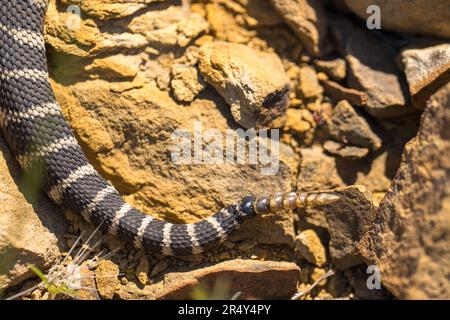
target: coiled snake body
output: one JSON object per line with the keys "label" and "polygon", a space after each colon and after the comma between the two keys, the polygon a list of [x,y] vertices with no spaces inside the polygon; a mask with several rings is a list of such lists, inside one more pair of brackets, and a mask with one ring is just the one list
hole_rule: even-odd
{"label": "coiled snake body", "polygon": [[259,198],[245,197],[238,203],[226,207],[208,219],[192,224],[172,224],[144,214],[125,203],[119,194],[88,162],[64,117],[52,90],[49,79],[43,33],[43,24],[48,0],[1,0],[0,7],[0,127],[9,146],[24,170],[35,170],[40,172],[43,180],[42,188],[52,200],[70,210],[81,215],[87,220],[99,226],[104,230],[133,243],[135,247],[167,255],[197,254],[214,244],[221,241],[238,228],[244,219],[260,213],[265,213],[305,206],[325,204],[336,200],[337,196],[325,193],[288,193]]}

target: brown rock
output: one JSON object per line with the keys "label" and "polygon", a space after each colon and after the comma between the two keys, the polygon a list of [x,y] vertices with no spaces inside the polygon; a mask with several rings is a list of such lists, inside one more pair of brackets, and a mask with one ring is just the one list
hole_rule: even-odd
{"label": "brown rock", "polygon": [[368,267],[364,265],[355,270],[349,278],[350,285],[354,291],[354,299],[369,300],[381,300],[392,299],[392,297],[386,289],[382,287],[378,290],[377,288],[373,289],[368,288],[367,282],[369,277],[373,275],[373,271],[369,270],[367,273]]}
{"label": "brown rock", "polygon": [[136,274],[137,278],[142,285],[146,285],[148,281],[148,274],[150,270],[150,267],[148,259],[145,255],[142,255],[139,260],[139,263],[136,269]]}
{"label": "brown rock", "polygon": [[[214,265],[186,272],[177,272],[167,273],[162,281],[145,287],[141,291],[132,283],[121,287],[117,294],[122,299],[191,299],[195,298],[208,299],[215,298],[228,299],[239,291],[243,293],[242,298],[252,298],[273,299],[288,298],[295,293],[300,275],[300,268],[295,263],[251,260],[231,260]],[[212,288],[216,288],[213,293]]]}
{"label": "brown rock", "polygon": [[[300,191],[308,191],[332,189],[339,187],[346,186],[337,170],[336,159],[324,153],[323,149],[316,145],[310,148],[302,148],[302,161],[300,165],[297,181],[297,189]],[[310,224],[323,228],[328,228],[328,224],[325,215],[324,211],[319,208],[307,208],[305,209],[299,210],[300,222],[305,221]]]}
{"label": "brown rock", "polygon": [[289,130],[299,134],[302,134],[312,129],[312,125],[308,120],[306,115],[305,117],[305,113],[309,112],[309,111],[302,109],[298,109],[288,108],[286,116],[286,120],[284,128],[287,130]]}
{"label": "brown rock", "polygon": [[54,49],[59,52],[63,52],[72,55],[72,56],[83,57],[89,56],[90,52],[97,44],[103,40],[100,30],[94,22],[90,20],[78,20],[78,24],[72,33],[67,22],[73,17],[73,13],[67,12],[58,12],[56,2],[56,0],[50,0],[48,6],[46,18],[45,38],[46,42]]}
{"label": "brown rock", "polygon": [[316,67],[319,71],[325,72],[330,78],[336,81],[340,81],[345,79],[346,75],[346,63],[344,59],[336,58],[335,59],[323,60],[319,60],[315,59],[313,62]]}
{"label": "brown rock", "polygon": [[309,262],[317,266],[321,267],[325,265],[327,261],[325,249],[319,237],[316,232],[312,229],[308,229],[301,232],[299,234],[296,238],[297,242],[295,243],[297,248],[305,259]]}
{"label": "brown rock", "polygon": [[450,81],[450,44],[446,43],[430,43],[430,41],[424,42],[412,45],[407,48],[402,50],[400,57],[409,86],[409,90],[411,95],[414,106],[422,109],[426,107],[426,102],[432,93],[433,93],[444,84]]}
{"label": "brown rock", "polygon": [[216,39],[230,42],[237,43],[245,44],[249,42],[251,38],[255,35],[255,31],[250,31],[238,24],[233,14],[217,3],[208,3],[206,6],[206,15],[210,28]]}
{"label": "brown rock", "polygon": [[298,183],[299,190],[305,191],[309,191],[325,189],[335,189],[333,188],[344,186],[344,184],[336,170],[335,160],[333,157],[327,156],[319,146],[314,146],[310,148],[302,148],[302,162],[299,170]]}
{"label": "brown rock", "polygon": [[366,20],[368,16],[367,11],[368,6],[372,5],[376,5],[380,7],[381,15],[381,25],[382,29],[386,29],[403,32],[415,33],[450,38],[450,27],[448,23],[450,19],[450,12],[449,7],[450,3],[446,0],[417,0],[413,1],[403,0],[394,1],[384,0],[344,0],[348,7],[361,18]]}
{"label": "brown rock", "polygon": [[133,18],[128,25],[128,29],[133,33],[145,36],[149,43],[158,47],[176,46],[185,47],[192,41],[208,29],[208,24],[202,16],[194,12],[187,11],[181,6],[171,6],[167,8],[163,6],[158,10],[150,10]]}
{"label": "brown rock", "polygon": [[314,56],[320,56],[327,29],[327,20],[326,13],[320,1],[296,0],[271,0],[271,2],[277,12],[285,21],[302,41],[309,53]]}
{"label": "brown rock", "polygon": [[346,100],[352,105],[362,106],[367,104],[367,98],[368,100],[367,94],[361,91],[354,89],[345,87],[336,82],[328,80],[322,80],[321,83],[325,91],[326,95],[333,99],[337,101]]}
{"label": "brown rock", "polygon": [[133,78],[137,75],[139,68],[138,64],[141,60],[139,57],[127,56],[120,54],[103,58],[95,59],[93,63],[85,67],[86,71],[95,73],[95,74],[109,79],[126,78]]}
{"label": "brown rock", "polygon": [[0,201],[2,208],[0,212],[0,292],[7,287],[14,285],[27,278],[34,275],[28,268],[28,264],[32,264],[41,269],[50,265],[61,256],[61,250],[65,249],[65,241],[64,234],[67,226],[60,209],[56,207],[46,198],[40,196],[40,177],[30,174],[24,175],[2,137],[0,135]]}
{"label": "brown rock", "polygon": [[231,107],[233,118],[241,125],[246,128],[270,127],[279,118],[285,114],[288,101],[287,99],[290,85],[282,64],[278,56],[274,54],[257,51],[246,46],[219,41],[204,44],[200,49],[200,70],[206,82],[213,86]]}
{"label": "brown rock", "polygon": [[302,95],[305,99],[319,97],[323,93],[323,89],[318,80],[317,75],[314,69],[308,65],[306,65],[299,69],[299,77],[300,91]]}
{"label": "brown rock", "polygon": [[118,274],[119,276],[119,267],[114,263],[109,260],[100,261],[96,270],[95,271],[95,279],[97,290],[99,294],[102,299],[112,299],[114,295],[116,288],[119,283]]}
{"label": "brown rock", "polygon": [[341,100],[335,107],[329,123],[329,131],[332,137],[337,140],[344,143],[366,148],[370,148],[372,150],[377,150],[381,147],[382,141],[372,130],[368,123],[346,100]]}
{"label": "brown rock", "polygon": [[328,228],[330,235],[329,251],[333,262],[337,269],[342,270],[363,263],[362,257],[358,247],[359,242],[370,228],[375,216],[375,208],[372,203],[370,194],[367,193],[365,188],[361,186],[350,186],[334,191],[341,196],[340,200],[323,208],[326,213],[326,217],[328,221]]}
{"label": "brown rock", "polygon": [[400,167],[389,192],[378,208],[376,222],[360,244],[361,251],[368,264],[374,264],[379,268],[383,285],[399,299],[415,299],[450,298],[449,264],[450,258],[449,244],[450,226],[450,165],[448,159],[450,159],[449,131],[450,119],[450,84],[448,84],[433,95],[422,117],[417,137],[406,146]]}
{"label": "brown rock", "polygon": [[370,32],[359,27],[354,24],[349,20],[340,16],[334,15],[332,21],[333,25],[332,30],[337,41],[341,52],[346,58],[348,69],[347,84],[352,88],[365,92],[368,97],[367,104],[365,107],[368,113],[377,118],[387,118],[402,115],[411,111],[413,109],[409,106],[407,86],[404,76],[397,67],[395,63],[395,52]]}
{"label": "brown rock", "polygon": [[87,14],[95,17],[101,20],[105,20],[123,18],[131,15],[144,8],[149,4],[153,2],[163,1],[165,0],[146,0],[145,2],[138,0],[127,0],[126,2],[116,1],[94,0],[85,0],[81,1],[73,0],[61,0],[62,3],[66,5],[79,5],[82,11]]}
{"label": "brown rock", "polygon": [[337,142],[330,140],[329,140],[325,142],[323,146],[326,151],[332,154],[334,154],[344,158],[353,159],[359,159],[363,158],[368,155],[369,151],[369,149],[368,148],[364,148],[352,146],[350,146]]}
{"label": "brown rock", "polygon": [[200,76],[197,68],[187,65],[177,64],[172,67],[172,75],[171,86],[175,97],[178,101],[185,102],[192,102],[199,92],[200,92],[204,89],[206,85],[203,80]]}

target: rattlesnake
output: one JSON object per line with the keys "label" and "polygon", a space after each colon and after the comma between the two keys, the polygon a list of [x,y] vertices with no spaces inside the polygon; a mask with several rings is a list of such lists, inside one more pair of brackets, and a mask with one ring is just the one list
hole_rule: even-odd
{"label": "rattlesnake", "polygon": [[119,193],[89,163],[64,117],[51,88],[47,65],[43,26],[48,0],[0,0],[0,127],[11,150],[24,170],[37,172],[42,178],[42,188],[52,200],[73,212],[80,214],[87,220],[101,227],[101,229],[133,243],[136,248],[142,249],[167,255],[177,255],[198,254],[217,242],[222,241],[239,227],[245,218],[259,214],[312,205],[321,205],[337,200],[338,196],[325,192],[275,194],[270,197],[255,198],[251,196],[246,197],[237,203],[227,206],[209,218],[193,224],[174,224],[154,218],[135,209],[123,201]]}

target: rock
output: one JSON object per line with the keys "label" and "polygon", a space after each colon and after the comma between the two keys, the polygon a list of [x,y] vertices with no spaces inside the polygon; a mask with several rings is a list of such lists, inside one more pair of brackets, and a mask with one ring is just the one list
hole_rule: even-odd
{"label": "rock", "polygon": [[182,6],[171,6],[167,8],[163,6],[158,10],[150,10],[133,18],[128,25],[128,29],[135,34],[140,34],[146,37],[150,44],[159,47],[168,47],[175,46],[186,47],[192,41],[208,29],[208,24],[202,16],[194,12],[186,11]]}
{"label": "rock", "polygon": [[303,134],[312,129],[312,125],[310,121],[308,121],[308,115],[305,114],[310,112],[304,109],[296,109],[290,108],[287,110],[286,121],[284,126],[285,130],[288,130],[292,131],[295,133],[299,134]]}
{"label": "rock", "polygon": [[139,263],[136,269],[136,274],[137,278],[142,285],[146,285],[148,282],[148,278],[149,268],[150,270],[149,262],[146,256],[144,255],[143,254],[140,258]]}
{"label": "rock", "polygon": [[301,40],[310,54],[314,56],[320,56],[322,53],[322,46],[326,37],[327,25],[327,18],[325,10],[320,1],[294,0],[271,0],[271,2],[277,12],[291,28]]}
{"label": "rock", "polygon": [[204,44],[200,49],[199,68],[206,82],[213,86],[231,107],[233,118],[241,125],[246,128],[271,127],[276,120],[284,115],[286,111],[288,100],[287,100],[290,84],[280,59],[276,54],[257,51],[246,46],[219,41]]}
{"label": "rock", "polygon": [[367,148],[358,147],[354,146],[350,146],[337,142],[330,140],[329,140],[325,142],[323,146],[326,151],[332,154],[337,155],[344,158],[351,159],[359,159],[363,158],[368,155],[368,154],[370,150]]}
{"label": "rock", "polygon": [[110,1],[109,3],[102,0],[85,0],[81,1],[75,0],[61,0],[61,3],[68,5],[74,5],[80,6],[81,10],[85,13],[89,15],[93,16],[101,20],[106,20],[123,18],[131,15],[144,8],[149,4],[153,2],[163,1],[165,0],[146,0],[145,2],[139,1],[128,1],[125,3]]}
{"label": "rock", "polygon": [[185,102],[191,102],[206,86],[203,80],[200,76],[197,68],[190,66],[180,64],[172,66],[172,75],[171,86],[175,97],[178,101]]}
{"label": "rock", "polygon": [[62,11],[63,12],[58,12],[56,0],[50,0],[48,6],[46,18],[45,38],[46,42],[55,50],[58,52],[63,52],[73,56],[82,57],[86,57],[90,55],[90,51],[99,43],[104,40],[98,27],[92,20],[77,20],[76,32],[73,32],[67,22],[73,17],[73,13]]}
{"label": "rock", "polygon": [[112,79],[134,78],[137,74],[139,70],[139,66],[138,63],[140,59],[139,57],[126,56],[122,54],[118,54],[104,58],[95,59],[93,63],[85,67],[86,71],[95,73],[95,74],[105,78]]}
{"label": "rock", "polygon": [[375,218],[375,208],[372,203],[371,196],[363,186],[351,186],[335,190],[335,192],[341,196],[340,200],[332,204],[323,207],[328,223],[328,228],[330,236],[329,250],[331,257],[333,263],[337,269],[342,270],[363,263],[363,260],[358,245],[368,231]]}
{"label": "rock", "polygon": [[450,27],[448,23],[450,19],[449,1],[435,0],[418,0],[414,1],[402,0],[397,1],[381,0],[345,0],[346,5],[356,14],[362,19],[366,20],[368,16],[367,11],[368,6],[372,5],[376,5],[380,7],[381,15],[381,25],[382,29],[421,34],[430,35],[441,37],[450,38]]}
{"label": "rock", "polygon": [[381,147],[382,143],[381,139],[375,134],[368,123],[346,100],[342,100],[334,108],[332,116],[328,125],[330,134],[333,138],[345,144],[349,144],[370,149],[374,151],[379,149]]}
{"label": "rock", "polygon": [[450,84],[446,84],[432,96],[422,116],[421,123],[417,136],[405,148],[400,167],[388,193],[377,211],[377,219],[371,224],[371,228],[359,245],[362,254],[367,264],[375,264],[380,270],[382,284],[396,297],[400,299],[450,299],[450,281],[448,275],[450,271],[450,253],[448,244],[450,232],[450,166],[449,162],[450,156],[449,132],[450,118]]}
{"label": "rock", "polygon": [[249,42],[255,33],[243,27],[236,21],[235,17],[232,13],[228,11],[222,6],[217,3],[208,3],[206,6],[206,15],[210,28],[216,39],[230,42],[237,43],[245,44]]}
{"label": "rock", "polygon": [[395,63],[395,52],[379,39],[370,32],[359,27],[354,24],[348,19],[335,15],[332,20],[333,25],[332,30],[341,52],[346,58],[348,70],[347,83],[349,87],[365,92],[368,97],[367,104],[365,108],[370,114],[376,118],[386,118],[398,116],[408,113],[414,109],[409,106],[407,86],[404,76],[397,67]]}
{"label": "rock", "polygon": [[32,264],[41,269],[50,266],[60,257],[62,250],[66,249],[64,234],[66,232],[67,224],[63,217],[61,210],[52,204],[49,199],[42,197],[39,189],[41,177],[31,174],[24,175],[0,134],[0,201],[2,208],[0,212],[0,294],[6,288],[14,285],[35,274],[29,270],[28,265]]}
{"label": "rock", "polygon": [[332,79],[336,81],[341,81],[345,79],[346,75],[346,63],[344,59],[338,58],[334,58],[336,59],[323,60],[319,60],[317,59],[313,60],[314,65],[315,65],[318,70],[324,72]]}
{"label": "rock", "polygon": [[167,262],[167,260],[160,260],[154,267],[151,272],[151,276],[153,277],[158,275],[162,272],[166,270],[168,265]]}
{"label": "rock", "polygon": [[78,300],[100,300],[100,296],[96,286],[96,274],[89,265],[90,261],[89,260],[83,262],[77,269],[77,273],[80,281],[81,282],[77,284],[82,288],[75,291],[74,297]]}
{"label": "rock", "polygon": [[306,99],[319,97],[323,93],[323,89],[320,84],[318,80],[317,75],[315,71],[311,66],[306,65],[300,68],[299,74],[300,90],[302,96]]}
{"label": "rock", "polygon": [[[220,294],[214,298],[228,299],[239,291],[243,293],[242,299],[256,298],[269,299],[286,299],[295,294],[300,275],[300,269],[295,263],[283,262],[248,260],[237,259],[219,263],[214,265],[185,272],[172,272],[165,274],[164,279],[152,285],[147,286],[141,290],[132,283],[121,287],[116,294],[122,299],[167,299],[171,300],[199,298],[205,299],[212,298],[212,294]],[[216,288],[213,293],[212,288]]]}
{"label": "rock", "polygon": [[374,272],[367,272],[367,266],[362,266],[357,268],[353,274],[349,278],[350,284],[354,291],[354,299],[363,300],[383,300],[392,299],[392,296],[382,287],[379,289],[372,289],[368,288],[367,283],[368,279]]}
{"label": "rock", "polygon": [[422,41],[422,43],[417,43],[402,50],[400,57],[408,83],[410,92],[414,106],[421,109],[425,108],[426,102],[432,93],[433,93],[444,84],[450,81],[450,43],[430,43],[430,41]]}
{"label": "rock", "polygon": [[95,271],[95,279],[97,290],[99,294],[102,299],[112,299],[114,295],[116,288],[119,283],[118,274],[119,276],[119,268],[116,264],[109,260],[101,260],[98,265],[97,269]]}
{"label": "rock", "polygon": [[[308,191],[334,189],[335,188],[345,186],[345,184],[336,167],[336,159],[325,154],[319,146],[316,145],[310,148],[302,148],[302,161],[300,165],[299,172],[297,179],[297,189],[300,191]],[[319,208],[308,208],[299,210],[300,221],[305,221],[310,224],[323,228],[328,228],[328,224],[324,212]]]}
{"label": "rock", "polygon": [[327,263],[326,252],[324,247],[319,237],[316,232],[312,229],[301,231],[296,238],[296,247],[305,259],[309,262],[319,267],[323,266]]}
{"label": "rock", "polygon": [[337,101],[346,100],[352,105],[362,106],[367,104],[368,99],[367,94],[358,90],[350,88],[345,87],[336,82],[328,80],[322,80],[321,83],[325,91],[325,94],[331,98]]}
{"label": "rock", "polygon": [[302,191],[308,191],[326,189],[332,189],[344,186],[342,179],[336,171],[336,167],[334,158],[326,155],[319,146],[314,146],[310,148],[302,148],[302,160],[298,177],[298,188]]}

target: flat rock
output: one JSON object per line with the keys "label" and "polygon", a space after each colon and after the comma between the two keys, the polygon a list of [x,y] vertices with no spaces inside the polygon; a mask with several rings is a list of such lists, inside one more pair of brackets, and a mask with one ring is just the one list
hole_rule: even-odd
{"label": "flat rock", "polygon": [[346,75],[346,61],[343,59],[339,58],[335,58],[333,59],[321,60],[317,59],[313,60],[314,65],[316,66],[317,70],[324,72],[332,79],[336,81],[341,81],[345,79]]}
{"label": "flat rock", "polygon": [[199,67],[205,81],[214,87],[230,106],[233,117],[239,124],[246,128],[271,127],[274,122],[285,114],[287,108],[290,83],[281,61],[276,54],[261,52],[244,45],[229,43],[221,41],[216,41],[205,44],[200,48]]}
{"label": "flat rock", "polygon": [[367,94],[361,91],[351,88],[347,88],[334,81],[323,79],[321,83],[327,96],[337,101],[343,100],[347,100],[351,105],[362,106],[367,104],[367,98],[368,100]]}
{"label": "flat rock", "polygon": [[367,192],[365,187],[359,186],[350,186],[333,191],[341,196],[340,200],[332,204],[323,207],[328,223],[328,228],[330,236],[329,250],[332,261],[336,268],[342,270],[363,263],[362,256],[358,247],[359,243],[371,226],[375,216],[375,208],[372,203],[371,199],[371,195]]}
{"label": "flat rock", "polygon": [[322,53],[322,48],[324,40],[326,36],[327,26],[327,18],[325,10],[320,1],[294,0],[270,0],[275,9],[301,40],[310,54],[314,56],[320,56]]}
{"label": "flat rock", "polygon": [[85,13],[89,15],[97,18],[104,21],[106,20],[123,18],[131,15],[144,8],[153,2],[160,2],[165,0],[146,0],[145,2],[140,0],[127,0],[126,2],[116,1],[94,0],[85,0],[81,1],[73,0],[61,0],[61,3],[68,5],[79,5],[81,10]]}
{"label": "flat rock", "polygon": [[335,141],[329,140],[327,140],[324,144],[323,146],[326,151],[332,154],[337,155],[343,158],[352,159],[359,159],[363,158],[368,155],[370,150],[367,148],[358,147],[354,146],[349,146]]}
{"label": "flat rock", "polygon": [[421,109],[425,108],[426,102],[432,93],[444,84],[450,81],[450,44],[440,42],[422,41],[422,43],[416,43],[402,50],[400,54],[400,59],[403,65],[410,92],[414,106]]}
{"label": "flat rock", "polygon": [[405,147],[400,167],[388,193],[376,213],[377,218],[371,229],[360,243],[360,250],[367,263],[376,265],[381,273],[381,280],[384,286],[399,299],[450,299],[450,281],[448,276],[450,272],[450,250],[448,245],[450,234],[450,146],[449,142],[450,110],[450,84],[447,84],[432,96],[422,116],[421,123],[417,137]]}
{"label": "flat rock", "polygon": [[291,297],[296,291],[300,275],[300,269],[296,264],[288,262],[245,260],[238,259],[228,261],[186,272],[170,272],[164,275],[164,279],[152,285],[139,289],[132,283],[121,287],[116,294],[122,299],[148,299],[171,300],[200,298],[204,299],[211,298],[211,294],[216,294],[215,298],[228,299],[239,291],[243,293],[242,299],[258,298],[263,299],[285,299]]}
{"label": "flat rock", "polygon": [[31,175],[24,175],[16,161],[13,157],[2,136],[0,136],[0,202],[2,206],[0,213],[0,292],[7,287],[14,285],[35,274],[28,269],[28,264],[32,264],[41,269],[50,266],[56,259],[60,257],[61,251],[65,249],[65,240],[63,236],[67,225],[60,209],[53,205],[49,199],[40,196],[39,183],[39,178]]}
{"label": "flat rock", "polygon": [[365,118],[351,105],[345,100],[341,100],[335,107],[328,125],[330,134],[333,138],[345,144],[348,144],[370,149],[374,151],[379,149],[382,145],[382,141],[374,132]]}
{"label": "flat rock", "polygon": [[395,63],[395,52],[369,31],[357,26],[348,19],[342,17],[334,14],[332,21],[332,31],[337,42],[339,49],[346,59],[348,68],[347,85],[352,88],[365,92],[368,97],[365,108],[370,114],[376,118],[388,118],[402,115],[409,112],[413,109],[409,104],[407,84],[404,76],[397,67]]}
{"label": "flat rock", "polygon": [[194,12],[185,9],[181,6],[171,6],[167,7],[163,5],[157,11],[155,8],[133,18],[127,26],[131,33],[143,35],[151,45],[158,47],[175,47],[173,46],[186,47],[192,41],[208,29],[208,24],[204,17]]}
{"label": "flat rock", "polygon": [[450,38],[450,27],[448,23],[450,20],[450,12],[449,8],[450,4],[447,0],[414,0],[416,1],[402,0],[393,1],[385,0],[344,0],[347,6],[362,19],[366,20],[368,16],[367,9],[370,5],[376,5],[380,7],[381,15],[381,28],[395,31],[436,36],[441,37]]}

